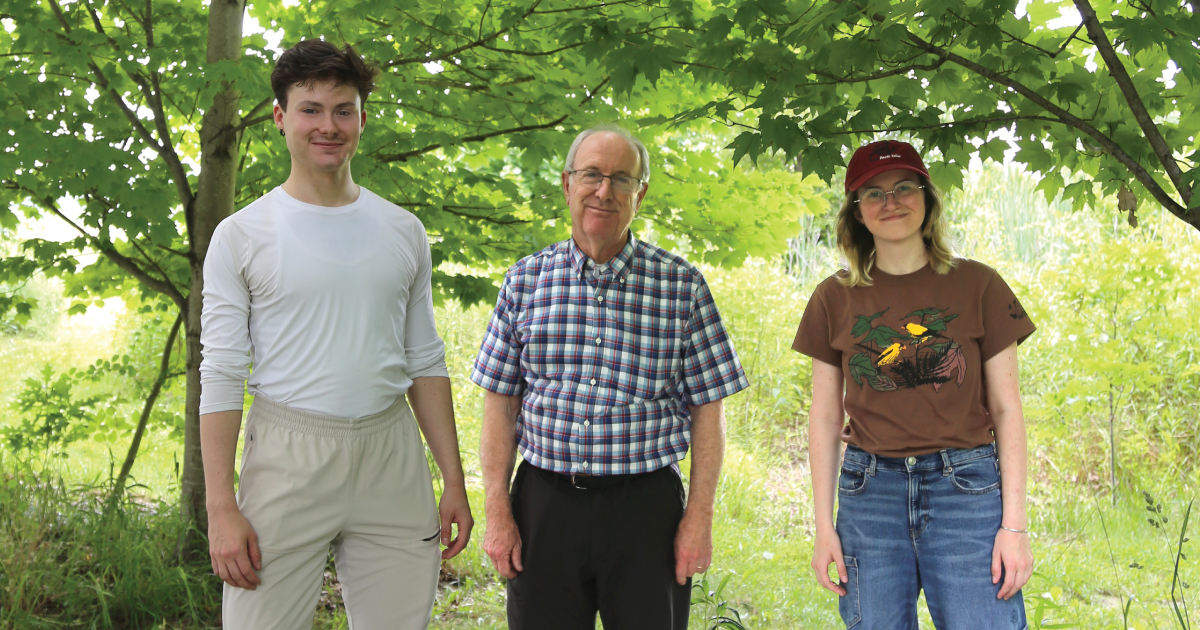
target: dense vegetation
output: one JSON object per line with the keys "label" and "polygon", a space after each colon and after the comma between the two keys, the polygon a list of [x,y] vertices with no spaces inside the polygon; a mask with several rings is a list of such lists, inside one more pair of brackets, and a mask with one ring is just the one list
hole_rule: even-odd
{"label": "dense vegetation", "polygon": [[[1200,352],[1200,325],[1193,311],[1200,298],[1200,239],[1164,212],[1150,212],[1134,231],[1112,205],[1083,213],[1041,201],[1029,174],[991,164],[974,172],[948,202],[959,251],[998,267],[1018,292],[1040,330],[1021,349],[1023,393],[1031,440],[1031,513],[1037,573],[1025,592],[1032,627],[1179,629],[1171,595],[1183,513],[1200,482]],[[180,389],[177,382],[163,392],[156,421],[132,474],[134,485],[117,510],[105,514],[104,503],[129,436],[119,422],[140,412],[140,396],[153,380],[165,331],[159,316],[127,304],[110,326],[93,325],[104,313],[84,318],[64,316],[61,298],[55,315],[43,314],[40,320],[0,338],[0,394],[9,432],[39,413],[19,409],[31,397],[55,398],[54,385],[65,370],[86,373],[96,360],[129,364],[128,372],[75,381],[69,400],[95,400],[77,441],[13,450],[11,444],[0,450],[0,627],[212,627],[219,607],[219,584],[204,565],[176,562]],[[749,260],[738,269],[705,269],[755,387],[729,401],[729,453],[718,497],[715,562],[695,605],[693,628],[708,627],[723,601],[748,628],[836,628],[836,601],[818,588],[807,567],[812,537],[805,432],[810,365],[788,348],[809,291],[837,265],[827,213],[806,215],[785,256]],[[481,394],[466,379],[489,309],[447,302],[436,313],[449,353],[471,498],[478,511],[482,498],[477,455]],[[476,542],[445,566],[435,627],[503,627],[503,588]],[[322,628],[345,627],[332,574],[316,615]],[[1191,603],[1195,564],[1184,558],[1174,588],[1175,601]],[[38,279],[26,287],[54,309],[54,286]],[[1116,442],[1116,489],[1111,486],[1109,440]]]}
{"label": "dense vegetation", "polygon": [[[362,0],[221,0],[0,0],[1,110],[10,133],[0,136],[0,227],[46,218],[70,229],[66,235],[31,240],[0,260],[0,284],[14,286],[39,273],[61,277],[76,309],[117,294],[166,313],[163,327],[179,325],[185,380],[180,490],[185,517],[205,529],[206,517],[198,418],[202,268],[212,230],[221,219],[281,181],[288,162],[270,126],[267,68],[276,52],[266,37],[327,37],[353,43],[384,69],[355,171],[359,180],[418,213],[432,237],[437,293],[469,305],[494,295],[496,272],[519,253],[563,237],[554,197],[559,137],[601,119],[639,127],[664,175],[645,211],[664,240],[691,243],[696,259],[726,265],[778,251],[809,189],[793,172],[833,182],[848,150],[879,133],[905,134],[921,144],[939,182],[959,186],[972,153],[999,160],[1008,152],[1037,172],[1045,199],[1060,193],[1078,209],[1114,194],[1133,225],[1140,201],[1151,200],[1191,226],[1200,229],[1195,107],[1200,51],[1200,19],[1191,0],[1027,0],[816,2],[809,0],[502,0],[418,1]],[[31,317],[36,301],[0,287],[0,316]],[[137,426],[143,432],[159,388],[150,387]],[[759,168],[732,170],[719,148],[732,148],[734,164],[747,157]]]}
{"label": "dense vegetation", "polygon": [[[1038,571],[1026,592],[1033,627],[1190,628],[1191,567],[1181,533],[1200,474],[1199,239],[1196,84],[1200,79],[1200,16],[1191,0],[1034,0],[815,2],[808,0],[463,0],[455,2],[240,0],[0,0],[0,104],[8,131],[0,146],[0,627],[209,627],[216,618],[220,590],[203,563],[204,493],[198,442],[199,291],[207,242],[217,221],[282,181],[287,167],[282,141],[268,126],[271,38],[328,37],[353,43],[385,69],[354,168],[357,180],[416,212],[432,235],[439,324],[449,344],[472,500],[482,514],[476,450],[481,396],[465,379],[501,272],[512,260],[568,234],[555,184],[563,145],[574,131],[598,121],[620,120],[650,144],[655,179],[635,231],[703,263],[755,387],[729,401],[730,452],[720,492],[715,567],[697,593],[695,628],[723,615],[755,627],[836,627],[836,604],[807,575],[811,527],[805,436],[809,365],[787,349],[807,295],[836,265],[829,210],[848,150],[883,133],[920,145],[949,200],[960,252],[997,266],[1041,328],[1021,350],[1023,390],[1031,438],[1031,503]],[[437,613],[443,627],[501,625],[502,588],[475,544],[446,567]],[[328,627],[345,626],[332,572],[318,617]]]}

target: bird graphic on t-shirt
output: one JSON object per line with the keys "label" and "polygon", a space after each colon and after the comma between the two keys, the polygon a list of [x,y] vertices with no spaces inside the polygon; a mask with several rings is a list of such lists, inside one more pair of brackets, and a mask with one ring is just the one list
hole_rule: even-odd
{"label": "bird graphic on t-shirt", "polygon": [[882,352],[876,366],[881,366],[890,364],[896,361],[901,351],[907,348],[898,342],[892,344]]}
{"label": "bird graphic on t-shirt", "polygon": [[922,336],[929,330],[925,327],[914,323],[909,323],[905,325],[905,329],[912,335],[913,339],[914,345],[918,345],[929,339],[931,336]]}

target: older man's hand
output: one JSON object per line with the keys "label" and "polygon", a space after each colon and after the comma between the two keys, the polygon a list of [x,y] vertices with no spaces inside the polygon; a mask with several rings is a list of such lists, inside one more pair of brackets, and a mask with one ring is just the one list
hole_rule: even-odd
{"label": "older man's hand", "polygon": [[675,539],[676,579],[678,584],[683,585],[690,576],[707,571],[712,559],[712,513],[704,514],[697,510],[687,509],[680,522]]}
{"label": "older man's hand", "polygon": [[507,579],[514,579],[523,569],[521,558],[521,542],[518,529],[512,514],[508,513],[489,514],[486,524],[486,530],[484,542],[484,549],[493,563],[496,570]]}

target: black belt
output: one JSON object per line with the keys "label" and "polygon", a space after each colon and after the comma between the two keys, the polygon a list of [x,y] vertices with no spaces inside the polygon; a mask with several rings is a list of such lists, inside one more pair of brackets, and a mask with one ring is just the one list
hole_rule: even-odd
{"label": "black belt", "polygon": [[633,483],[656,473],[660,474],[664,471],[671,470],[670,466],[644,473],[604,475],[570,474],[559,473],[540,468],[526,462],[522,462],[522,466],[527,466],[532,470],[555,485],[562,484],[578,489],[587,490],[601,490]]}

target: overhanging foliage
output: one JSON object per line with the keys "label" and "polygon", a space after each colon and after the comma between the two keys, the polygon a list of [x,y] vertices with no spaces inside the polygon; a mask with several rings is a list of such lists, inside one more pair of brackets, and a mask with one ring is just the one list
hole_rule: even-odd
{"label": "overhanging foliage", "polygon": [[[742,131],[733,143],[735,161],[780,152],[829,183],[849,151],[879,134],[913,138],[926,148],[935,181],[958,186],[972,152],[1000,161],[1013,139],[1017,146],[1015,159],[1044,175],[1040,185],[1048,200],[1060,192],[1079,206],[1096,204],[1096,194],[1115,195],[1125,190],[1153,199],[1186,223],[1200,230],[1200,173],[1197,169],[1200,90],[1200,20],[1195,3],[1187,0],[1077,1],[956,0],[858,1],[765,0],[698,2],[661,0],[636,4],[618,25],[628,33],[644,33],[651,25],[676,27],[621,39],[605,58],[610,73],[643,76],[647,81],[681,72],[722,93],[718,98],[682,106],[670,118],[674,123],[706,118]],[[612,29],[615,22],[606,16],[590,16],[588,31]],[[1137,203],[1125,192],[1122,209],[1131,210]]]}

